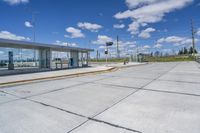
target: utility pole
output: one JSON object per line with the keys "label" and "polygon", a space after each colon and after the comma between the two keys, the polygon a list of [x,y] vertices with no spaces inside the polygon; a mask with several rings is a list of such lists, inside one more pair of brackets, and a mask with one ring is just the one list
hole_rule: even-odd
{"label": "utility pole", "polygon": [[117,34],[117,58],[120,58],[119,47],[119,36]]}
{"label": "utility pole", "polygon": [[193,56],[195,56],[195,36],[196,32],[194,28],[194,22],[192,18],[191,22],[191,26],[192,38],[192,44],[193,52]]}
{"label": "utility pole", "polygon": [[138,44],[136,44],[136,62],[138,62],[138,54],[139,52],[138,48]]}
{"label": "utility pole", "polygon": [[97,49],[96,58],[97,62],[99,59],[99,51]]}

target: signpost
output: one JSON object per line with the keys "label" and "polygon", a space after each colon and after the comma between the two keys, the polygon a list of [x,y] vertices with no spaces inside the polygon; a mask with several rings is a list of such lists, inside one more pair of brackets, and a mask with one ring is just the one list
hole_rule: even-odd
{"label": "signpost", "polygon": [[105,52],[106,58],[106,65],[107,67],[108,59],[108,47],[113,45],[113,42],[106,42],[106,48]]}

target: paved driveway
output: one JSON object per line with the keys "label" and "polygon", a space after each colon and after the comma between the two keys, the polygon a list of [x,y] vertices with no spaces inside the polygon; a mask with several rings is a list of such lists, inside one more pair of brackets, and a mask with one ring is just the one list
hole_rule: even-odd
{"label": "paved driveway", "polygon": [[141,133],[200,133],[200,65],[195,62],[183,62],[181,63],[158,63],[122,69],[115,72],[71,78],[62,79],[58,80],[41,82],[4,88],[0,88],[0,133],[81,133],[130,133],[134,132]]}

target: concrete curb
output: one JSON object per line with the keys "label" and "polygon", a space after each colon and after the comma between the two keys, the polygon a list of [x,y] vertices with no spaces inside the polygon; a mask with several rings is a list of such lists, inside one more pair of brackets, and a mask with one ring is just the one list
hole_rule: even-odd
{"label": "concrete curb", "polygon": [[26,80],[14,81],[10,82],[0,83],[0,87],[5,87],[17,85],[30,83],[32,82],[36,82],[42,80],[49,80],[56,79],[60,79],[68,77],[75,77],[91,74],[96,74],[108,72],[115,71],[119,69],[115,67],[111,67],[111,68],[105,70],[93,71],[89,72],[85,72],[70,74],[65,75],[53,76],[41,78],[30,79]]}

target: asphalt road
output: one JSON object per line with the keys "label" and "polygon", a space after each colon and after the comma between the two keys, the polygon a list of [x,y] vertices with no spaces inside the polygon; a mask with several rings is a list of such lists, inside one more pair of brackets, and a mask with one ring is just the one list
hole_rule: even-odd
{"label": "asphalt road", "polygon": [[128,68],[109,73],[56,80],[52,81],[41,81],[41,82],[4,88],[0,88],[0,133],[81,133],[130,133],[134,132],[141,133],[200,133],[200,65],[195,62],[183,62],[181,63],[161,63],[151,64]]}

